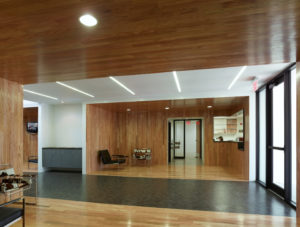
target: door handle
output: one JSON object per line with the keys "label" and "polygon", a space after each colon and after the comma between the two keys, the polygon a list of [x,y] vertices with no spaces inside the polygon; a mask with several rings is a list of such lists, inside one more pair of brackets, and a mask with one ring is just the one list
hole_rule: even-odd
{"label": "door handle", "polygon": [[282,150],[284,151],[286,149],[283,147],[277,147],[268,145],[268,149]]}

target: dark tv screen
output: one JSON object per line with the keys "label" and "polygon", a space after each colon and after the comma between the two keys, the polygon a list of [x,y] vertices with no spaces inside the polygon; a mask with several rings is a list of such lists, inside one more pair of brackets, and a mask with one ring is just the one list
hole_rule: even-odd
{"label": "dark tv screen", "polygon": [[38,123],[36,122],[28,122],[27,125],[27,131],[31,133],[37,133],[38,131]]}

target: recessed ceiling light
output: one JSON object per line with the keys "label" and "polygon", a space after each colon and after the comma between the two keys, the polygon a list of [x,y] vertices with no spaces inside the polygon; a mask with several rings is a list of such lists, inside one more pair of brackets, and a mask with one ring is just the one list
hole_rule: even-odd
{"label": "recessed ceiling light", "polygon": [[61,82],[57,81],[56,82],[56,83],[63,86],[78,92],[88,96],[94,98],[95,96],[80,90],[76,88]]}
{"label": "recessed ceiling light", "polygon": [[135,95],[135,93],[131,90],[128,88],[123,84],[113,77],[111,75],[109,78],[123,88],[133,95]]}
{"label": "recessed ceiling light", "polygon": [[167,106],[164,108],[167,110],[171,109]]}
{"label": "recessed ceiling light", "polygon": [[246,70],[247,66],[243,66],[242,68],[233,80],[230,85],[229,84],[228,90],[230,90],[239,78],[245,70]]}
{"label": "recessed ceiling light", "polygon": [[90,27],[94,26],[98,23],[96,18],[89,14],[86,14],[82,16],[79,18],[79,20],[83,25]]}
{"label": "recessed ceiling light", "polygon": [[132,110],[129,108],[127,108],[126,111],[129,112]]}
{"label": "recessed ceiling light", "polygon": [[209,109],[213,107],[213,106],[210,105],[206,107]]}
{"label": "recessed ceiling light", "polygon": [[173,75],[177,88],[179,93],[181,93],[181,89],[178,78],[177,73],[176,71],[173,71]]}
{"label": "recessed ceiling light", "polygon": [[57,100],[59,99],[51,96],[50,96],[40,93],[25,89],[23,89],[23,91],[29,93],[37,95],[51,99],[56,100]]}

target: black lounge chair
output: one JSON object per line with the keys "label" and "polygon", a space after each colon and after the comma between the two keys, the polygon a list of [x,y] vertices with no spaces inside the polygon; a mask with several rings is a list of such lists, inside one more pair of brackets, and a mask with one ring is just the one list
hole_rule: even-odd
{"label": "black lounge chair", "polygon": [[111,159],[111,157],[108,151],[109,150],[101,150],[100,149],[99,154],[100,162],[101,160],[104,165],[118,165],[118,167],[121,163],[122,164],[126,162],[126,158],[129,156],[121,155],[111,155],[116,159]]}

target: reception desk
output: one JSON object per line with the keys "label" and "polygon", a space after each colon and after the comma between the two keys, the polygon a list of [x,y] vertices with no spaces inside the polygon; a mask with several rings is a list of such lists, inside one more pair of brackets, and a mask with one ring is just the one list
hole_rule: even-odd
{"label": "reception desk", "polygon": [[73,148],[51,147],[47,147],[42,149],[42,164],[44,168],[51,169],[69,170],[76,171],[81,171],[82,169],[82,148]]}

